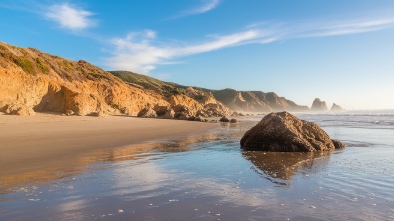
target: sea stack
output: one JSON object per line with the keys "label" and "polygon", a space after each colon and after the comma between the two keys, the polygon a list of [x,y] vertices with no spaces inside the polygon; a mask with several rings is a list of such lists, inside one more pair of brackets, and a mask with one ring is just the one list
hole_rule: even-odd
{"label": "sea stack", "polygon": [[344,109],[340,106],[334,103],[333,104],[330,110],[331,111],[335,111],[342,110]]}
{"label": "sea stack", "polygon": [[325,101],[321,101],[319,98],[315,98],[315,99],[312,104],[311,110],[314,111],[327,111],[328,109]]}
{"label": "sea stack", "polygon": [[333,141],[325,131],[321,129],[318,125],[312,122],[308,122],[301,120],[289,113],[285,111],[286,112],[271,113],[267,115],[255,126],[245,133],[240,142],[241,148],[245,150],[260,151],[283,152],[305,152],[328,151],[334,151],[332,150],[343,148],[344,144],[338,141]]}

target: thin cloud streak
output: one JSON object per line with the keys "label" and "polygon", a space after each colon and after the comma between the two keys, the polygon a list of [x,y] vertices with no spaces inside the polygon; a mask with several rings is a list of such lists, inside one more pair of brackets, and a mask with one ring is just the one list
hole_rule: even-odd
{"label": "thin cloud streak", "polygon": [[192,9],[181,12],[181,13],[170,18],[168,20],[180,18],[182,17],[194,15],[206,13],[214,9],[219,5],[221,0],[203,0],[205,4]]}
{"label": "thin cloud streak", "polygon": [[204,5],[202,6],[189,11],[189,14],[200,14],[205,13],[212,10],[217,7],[220,2],[220,0],[208,0],[208,2]]}
{"label": "thin cloud streak", "polygon": [[174,59],[187,56],[248,44],[266,44],[282,40],[287,40],[299,38],[323,37],[354,34],[381,30],[394,27],[394,17],[387,19],[381,19],[365,21],[353,21],[333,23],[295,24],[287,24],[283,23],[279,24],[260,23],[256,23],[250,26],[247,26],[245,30],[227,35],[212,37],[212,36],[203,42],[197,43],[190,43],[173,45],[173,43],[169,44],[157,41],[157,33],[151,30],[146,30],[142,32],[136,32],[130,33],[124,38],[118,38],[112,39],[111,44],[114,48],[112,56],[106,60],[106,64],[112,69],[121,70],[128,70],[144,74],[148,74],[159,65],[162,65],[174,63]]}
{"label": "thin cloud streak", "polygon": [[95,26],[96,22],[90,18],[93,14],[93,13],[71,5],[64,3],[60,4],[53,5],[47,8],[48,11],[43,15],[47,18],[59,24],[61,28],[73,30],[81,30]]}

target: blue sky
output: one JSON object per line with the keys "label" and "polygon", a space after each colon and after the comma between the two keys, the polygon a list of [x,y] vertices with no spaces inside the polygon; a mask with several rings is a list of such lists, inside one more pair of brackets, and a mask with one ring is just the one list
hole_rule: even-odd
{"label": "blue sky", "polygon": [[31,47],[73,60],[86,60],[106,70],[127,70],[186,85],[197,86],[214,89],[233,88],[239,90],[259,90],[267,92],[273,91],[299,104],[310,106],[315,97],[325,100],[330,107],[334,102],[348,109],[394,109],[394,1],[390,0],[190,0],[130,0],[126,1],[80,0],[53,1],[49,0],[0,0],[0,41],[22,47]]}

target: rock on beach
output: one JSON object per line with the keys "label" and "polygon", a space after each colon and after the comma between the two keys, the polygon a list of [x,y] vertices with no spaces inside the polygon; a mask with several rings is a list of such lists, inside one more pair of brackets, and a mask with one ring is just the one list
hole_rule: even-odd
{"label": "rock on beach", "polygon": [[286,112],[271,113],[267,115],[255,126],[245,133],[240,142],[241,148],[245,150],[281,152],[303,152],[326,151],[332,151],[338,148],[343,148],[345,145],[339,141],[333,141],[325,131],[320,128],[317,124],[301,120],[289,113],[285,111]]}

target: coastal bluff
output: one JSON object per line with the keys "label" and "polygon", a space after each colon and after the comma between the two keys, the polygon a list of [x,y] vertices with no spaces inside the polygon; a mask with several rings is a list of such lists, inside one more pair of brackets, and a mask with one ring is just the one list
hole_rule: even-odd
{"label": "coastal bluff", "polygon": [[339,141],[333,141],[325,131],[320,128],[317,124],[301,120],[287,112],[280,112],[276,113],[271,113],[267,115],[256,125],[245,133],[240,142],[241,148],[245,150],[258,151],[283,152],[302,152],[331,151],[338,149],[344,148],[345,145]]}
{"label": "coastal bluff", "polygon": [[267,93],[260,91],[238,91],[231,89],[216,90],[180,85],[175,83],[162,81],[148,76],[126,71],[106,71],[83,60],[73,61],[54,55],[48,54],[33,48],[21,48],[0,42],[0,112],[12,115],[33,115],[37,112],[48,112],[62,114],[69,116],[73,115],[84,116],[102,116],[118,114],[136,116],[143,110],[150,110],[149,114],[139,114],[144,117],[172,118],[181,119],[199,119],[206,117],[217,117],[228,116],[235,111],[250,112],[285,111],[304,111],[310,109],[305,106],[301,106],[272,92]]}
{"label": "coastal bluff", "polygon": [[199,111],[207,115],[221,116],[230,114],[230,110],[208,93],[198,93],[196,98],[189,97],[184,91],[172,89],[170,94],[160,93],[137,84],[132,84],[113,74],[82,60],[73,61],[45,53],[33,48],[20,48],[0,42],[0,112],[13,115],[33,115],[37,112],[47,112],[63,114],[68,116],[72,115],[85,116],[101,116],[119,114],[135,116],[145,108],[164,107],[181,111],[189,115],[194,115]]}

